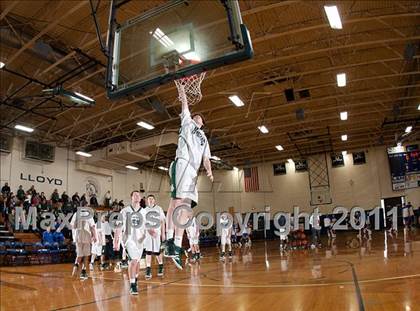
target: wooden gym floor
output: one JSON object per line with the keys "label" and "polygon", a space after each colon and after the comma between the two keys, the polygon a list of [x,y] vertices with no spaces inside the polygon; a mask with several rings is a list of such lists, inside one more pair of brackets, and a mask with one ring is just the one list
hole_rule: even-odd
{"label": "wooden gym floor", "polygon": [[165,266],[165,277],[161,279],[154,276],[151,281],[144,281],[142,273],[139,278],[139,296],[129,296],[126,272],[117,274],[112,271],[90,273],[91,279],[84,281],[70,277],[72,266],[68,264],[1,268],[1,310],[184,310],[264,310],[400,310],[409,311],[420,310],[420,230],[416,232],[400,232],[397,239],[386,241],[383,233],[374,231],[374,238],[370,245],[359,248],[346,248],[345,241],[356,234],[343,233],[337,237],[337,247],[332,249],[324,247],[315,251],[292,251],[282,256],[278,249],[278,241],[262,242],[254,243],[250,252],[244,254],[235,249],[235,256],[232,262],[222,263],[218,261],[217,248],[203,249],[204,257],[200,265],[192,265],[181,271],[176,270],[173,264],[168,262]]}

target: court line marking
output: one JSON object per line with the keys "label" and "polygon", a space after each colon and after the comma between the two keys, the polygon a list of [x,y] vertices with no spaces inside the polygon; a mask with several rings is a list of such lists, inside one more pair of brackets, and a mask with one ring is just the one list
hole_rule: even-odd
{"label": "court line marking", "polygon": [[[125,296],[132,297],[132,295],[128,293],[124,293],[124,294],[117,295],[106,298],[96,300],[83,303],[70,306],[60,307],[61,308],[50,309],[53,311],[64,310],[72,308],[76,308],[81,306],[85,306],[91,304],[97,304],[95,303],[111,300],[118,298],[125,297]],[[151,288],[150,289],[156,288],[161,286],[172,285],[172,283],[178,282],[187,279],[188,279],[192,276],[188,275],[190,276],[178,279],[168,282],[157,285]],[[218,270],[219,268],[211,270],[206,272],[210,272]],[[144,291],[139,291],[139,293],[138,297],[140,297],[141,293],[145,291],[143,290]],[[121,281],[127,281],[123,279],[122,279]],[[147,287],[146,291],[149,289]]]}
{"label": "court line marking", "polygon": [[361,311],[365,311],[364,303],[359,284],[356,271],[353,263],[352,262],[348,262],[351,268],[354,285],[356,290],[356,294],[359,306],[359,310]]}
{"label": "court line marking", "polygon": [[[253,285],[233,284],[228,285],[220,284],[205,284],[183,283],[175,283],[183,280],[181,279],[166,283],[151,281],[143,281],[139,280],[138,283],[148,284],[163,285],[179,286],[204,287],[213,287],[236,288],[271,288],[304,287],[319,287],[324,286],[347,285],[351,285],[355,283],[352,281],[335,282],[323,283],[314,283],[292,284],[277,284],[267,285],[257,284]],[[367,283],[392,281],[396,280],[414,278],[420,277],[420,274],[413,274],[411,275],[400,276],[392,277],[382,278],[362,280],[357,282],[363,284]],[[98,279],[104,279],[118,281],[123,281],[125,280],[119,279],[99,277],[91,277]],[[182,278],[187,280],[189,278]]]}

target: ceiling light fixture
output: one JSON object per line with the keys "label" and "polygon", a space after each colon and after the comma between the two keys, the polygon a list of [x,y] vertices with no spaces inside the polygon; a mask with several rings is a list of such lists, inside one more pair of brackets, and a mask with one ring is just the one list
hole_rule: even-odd
{"label": "ceiling light fixture", "polygon": [[326,14],[331,28],[334,29],[342,29],[342,24],[339,12],[337,6],[324,6],[324,9]]}
{"label": "ceiling light fixture", "polygon": [[229,98],[236,107],[240,107],[244,106],[244,104],[242,100],[236,95],[232,95],[230,96],[229,97]]}
{"label": "ceiling light fixture", "polygon": [[261,133],[265,134],[269,132],[269,131],[266,126],[262,125],[263,126],[258,126],[258,128],[261,132]]}
{"label": "ceiling light fixture", "polygon": [[35,130],[34,129],[29,127],[17,124],[17,125],[14,126],[15,129],[26,132],[31,133]]}
{"label": "ceiling light fixture", "polygon": [[129,165],[124,166],[128,169],[133,170],[138,170],[139,168],[135,166]]}
{"label": "ceiling light fixture", "polygon": [[340,73],[336,75],[337,85],[339,87],[345,87],[346,85],[346,74],[344,73]]}
{"label": "ceiling light fixture", "polygon": [[76,154],[80,156],[87,157],[92,157],[92,154],[81,151],[77,151]]}
{"label": "ceiling light fixture", "polygon": [[146,122],[142,121],[141,121],[137,123],[137,125],[144,128],[148,130],[150,130],[154,129],[154,126]]}

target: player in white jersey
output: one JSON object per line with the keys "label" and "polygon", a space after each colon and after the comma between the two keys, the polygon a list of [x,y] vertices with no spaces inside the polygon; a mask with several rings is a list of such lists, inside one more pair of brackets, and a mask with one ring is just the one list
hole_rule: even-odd
{"label": "player in white jersey", "polygon": [[226,243],[228,246],[228,251],[229,259],[232,259],[232,247],[231,243],[232,225],[226,228],[223,226],[227,225],[229,221],[226,215],[227,214],[222,214],[220,218],[220,222],[223,227],[222,226],[220,231],[221,237],[221,249],[220,260],[223,261],[225,260]]}
{"label": "player in white jersey", "polygon": [[[161,252],[161,241],[165,239],[165,215],[162,208],[156,204],[156,201],[154,195],[149,195],[147,198],[147,205],[145,209],[145,213],[146,217],[152,217],[159,221],[157,228],[147,229],[144,244],[146,251],[146,269],[145,278],[148,280],[152,278],[151,266],[152,256],[154,254],[157,258],[159,266],[157,275],[161,277],[164,273],[163,268],[163,255]],[[157,215],[149,214],[152,212],[156,213]],[[150,222],[150,224],[155,224],[155,222]]]}
{"label": "player in white jersey", "polygon": [[187,238],[188,236],[191,251],[192,253],[191,261],[194,262],[198,261],[200,258],[199,238],[200,232],[197,223],[196,217],[193,217],[190,226],[186,228]]}
{"label": "player in white jersey", "polygon": [[[167,216],[167,241],[165,244],[165,257],[171,257],[178,269],[182,269],[182,238],[184,233],[184,229],[179,227],[175,227],[172,217],[177,207],[183,206],[193,208],[198,203],[198,195],[196,186],[198,178],[198,171],[202,162],[206,170],[207,175],[212,182],[213,179],[210,157],[210,151],[208,142],[205,134],[201,128],[204,124],[203,116],[196,114],[191,117],[185,92],[180,91],[180,100],[182,104],[181,124],[175,160],[170,165],[169,173],[171,180],[171,198]],[[177,220],[179,224],[185,224],[192,215],[191,211],[181,209],[178,214]]]}
{"label": "player in white jersey", "polygon": [[[128,273],[130,281],[130,292],[133,296],[138,294],[137,285],[137,281],[140,265],[140,261],[143,251],[143,244],[145,237],[145,218],[144,209],[141,208],[140,203],[141,197],[139,191],[133,191],[131,194],[131,204],[126,207],[121,211],[123,224],[121,228],[115,232],[115,240],[118,241],[121,234],[122,236],[122,240],[125,246],[129,260]],[[119,249],[119,242],[114,243],[114,249]]]}
{"label": "player in white jersey", "polygon": [[89,217],[89,211],[85,208],[81,208],[78,212],[73,215],[70,224],[72,229],[73,241],[76,245],[76,254],[77,258],[73,270],[74,275],[77,271],[79,266],[83,264],[80,276],[82,280],[89,278],[86,272],[86,267],[88,266],[89,258],[91,254],[91,242],[96,243],[96,236],[95,223],[92,217],[87,219],[81,217]]}
{"label": "player in white jersey", "polygon": [[[94,264],[96,256],[100,257],[101,267],[102,271],[105,267],[105,257],[104,253],[106,244],[104,227],[103,227],[105,222],[104,220],[104,216],[100,217],[103,218],[97,220],[95,229],[96,231],[96,242],[92,244],[91,255],[91,261],[89,267],[90,271],[94,271]],[[101,223],[100,225],[98,224]]]}

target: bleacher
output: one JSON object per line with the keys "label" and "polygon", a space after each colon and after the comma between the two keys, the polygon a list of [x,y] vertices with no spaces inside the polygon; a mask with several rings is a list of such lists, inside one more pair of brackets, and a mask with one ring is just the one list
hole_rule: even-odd
{"label": "bleacher", "polygon": [[71,262],[74,260],[75,252],[75,247],[70,243],[57,243],[49,244],[40,242],[40,237],[33,233],[13,233],[5,224],[0,224],[0,266],[9,266],[58,263]]}

